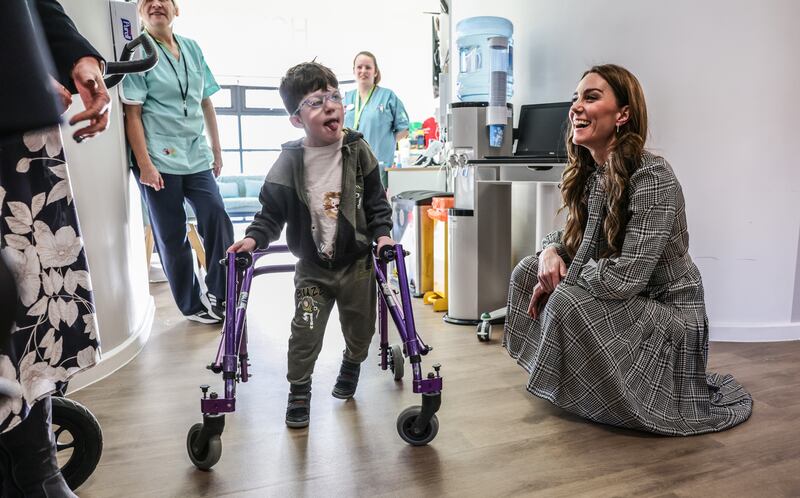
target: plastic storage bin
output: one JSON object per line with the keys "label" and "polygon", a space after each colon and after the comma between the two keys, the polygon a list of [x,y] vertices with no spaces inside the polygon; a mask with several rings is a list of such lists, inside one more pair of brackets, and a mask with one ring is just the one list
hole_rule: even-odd
{"label": "plastic storage bin", "polygon": [[489,37],[502,36],[508,38],[507,91],[507,101],[513,96],[513,25],[508,19],[490,16],[465,18],[456,24],[456,43],[459,56],[459,72],[457,78],[457,99],[466,102],[489,101],[490,71],[491,54],[488,41]]}
{"label": "plastic storage bin", "polygon": [[434,222],[427,214],[427,210],[431,207],[434,197],[452,197],[453,193],[427,190],[404,191],[392,197],[393,219],[392,238],[403,245],[411,254],[406,260],[409,288],[412,295],[416,297],[422,297],[424,293],[433,290],[433,228]]}

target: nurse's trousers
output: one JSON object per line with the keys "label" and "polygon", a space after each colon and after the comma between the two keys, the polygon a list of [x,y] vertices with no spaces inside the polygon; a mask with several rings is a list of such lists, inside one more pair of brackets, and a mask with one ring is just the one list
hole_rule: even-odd
{"label": "nurse's trousers", "polygon": [[[224,267],[217,263],[225,257],[226,250],[233,242],[233,229],[231,221],[225,210],[221,195],[211,170],[196,173],[181,175],[161,173],[165,187],[158,191],[139,183],[139,187],[147,207],[157,249],[176,304],[184,315],[191,315],[206,310],[200,298],[201,290],[198,279],[194,271],[192,251],[187,235],[187,216],[184,207],[184,198],[196,213],[198,231],[202,239],[206,257],[207,274],[205,280],[208,291],[221,302],[225,300],[226,276]],[[132,167],[137,183],[140,178],[139,167]]]}

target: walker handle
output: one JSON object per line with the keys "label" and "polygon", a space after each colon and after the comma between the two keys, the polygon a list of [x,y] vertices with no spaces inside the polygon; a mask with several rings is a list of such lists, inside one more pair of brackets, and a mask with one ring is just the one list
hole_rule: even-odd
{"label": "walker handle", "polygon": [[[152,42],[143,32],[142,34],[126,44],[123,49],[118,62],[107,62],[105,69],[106,77],[103,79],[108,89],[120,83],[126,74],[144,72],[148,71],[155,67],[158,61],[158,55]],[[131,60],[134,53],[135,48],[141,45],[145,54],[144,58],[137,60]]]}
{"label": "walker handle", "polygon": [[[389,263],[397,259],[397,252],[395,246],[384,245],[381,249],[377,256],[385,263]],[[410,255],[410,251],[403,250],[403,256],[407,256]]]}

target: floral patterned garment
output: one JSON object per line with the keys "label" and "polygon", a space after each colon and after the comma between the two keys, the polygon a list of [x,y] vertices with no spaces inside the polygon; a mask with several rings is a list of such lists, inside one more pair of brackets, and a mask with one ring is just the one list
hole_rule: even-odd
{"label": "floral patterned garment", "polygon": [[[21,397],[0,399],[0,433],[9,430],[24,419],[30,405],[42,398],[66,387],[66,382],[75,374],[94,365],[99,358],[99,345],[90,277],[68,175],[59,128],[54,127],[0,140],[0,252],[16,278],[19,295],[9,351],[0,351],[0,377],[20,383]],[[0,303],[3,313],[10,313],[13,308],[9,303]]]}

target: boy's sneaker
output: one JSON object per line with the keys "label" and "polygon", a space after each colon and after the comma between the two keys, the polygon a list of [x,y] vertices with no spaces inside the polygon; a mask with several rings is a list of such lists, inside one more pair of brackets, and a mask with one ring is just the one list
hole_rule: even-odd
{"label": "boy's sneaker", "polygon": [[191,315],[185,315],[185,319],[205,324],[217,324],[222,322],[222,319],[219,318],[210,314],[209,314],[207,310],[203,310]]}
{"label": "boy's sneaker", "polygon": [[340,399],[348,399],[353,397],[357,387],[360,370],[360,364],[351,362],[347,360],[343,360],[341,366],[339,374],[332,392],[333,396]]}
{"label": "boy's sneaker", "polygon": [[205,296],[205,300],[201,299],[201,300],[208,309],[209,314],[216,317],[221,321],[224,320],[225,314],[225,302],[215,296],[209,292],[206,292]]}
{"label": "boy's sneaker", "polygon": [[310,413],[311,383],[305,384],[291,384],[288,399],[285,422],[288,427],[293,428],[303,428],[309,426]]}

